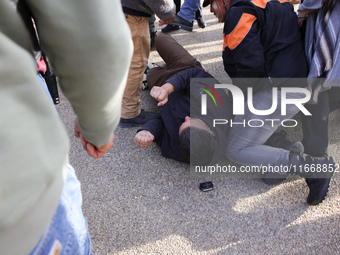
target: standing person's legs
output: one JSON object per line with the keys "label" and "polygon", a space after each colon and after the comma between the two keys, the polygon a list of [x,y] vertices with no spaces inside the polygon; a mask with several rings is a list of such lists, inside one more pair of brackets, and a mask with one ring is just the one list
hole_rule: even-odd
{"label": "standing person's legs", "polygon": [[86,220],[82,212],[82,198],[80,184],[71,165],[68,165],[67,171],[67,175],[60,199],[58,207],[54,216],[50,222],[45,232],[37,245],[31,253],[32,255],[39,254],[76,254],[85,255],[92,254],[91,245],[91,241]]}
{"label": "standing person's legs", "polygon": [[148,18],[144,17],[140,17],[126,14],[126,20],[129,25],[131,32],[134,46],[134,50],[130,67],[128,76],[127,83],[124,93],[122,103],[122,108],[121,117],[124,119],[131,119],[137,117],[141,113],[140,104],[141,86],[143,79],[143,74],[147,66],[147,63],[150,51],[150,40]]}
{"label": "standing person's legs", "polygon": [[200,7],[200,0],[184,0],[186,1],[182,4],[180,12],[177,13],[174,20],[169,25],[178,26],[182,29],[192,32],[193,30],[193,21],[195,20],[196,16],[196,12]]}
{"label": "standing person's legs", "polygon": [[321,157],[326,155],[328,153],[329,139],[329,116],[330,112],[329,103],[329,98],[328,91],[324,91],[319,94],[317,104],[309,104],[305,105],[306,109],[313,115],[309,116],[303,116],[302,118],[303,138],[302,142],[305,149],[305,153],[315,156]]}
{"label": "standing person's legs", "polygon": [[200,7],[200,1],[198,0],[185,0],[181,7],[181,8],[177,15],[186,20],[190,22],[192,22],[194,21],[196,16],[196,12]]}
{"label": "standing person's legs", "polygon": [[156,42],[156,48],[159,54],[165,62],[167,66],[163,67],[153,68],[148,71],[147,82],[150,88],[154,86],[161,86],[169,78],[176,73],[189,68],[195,67],[202,68],[202,65],[186,50],[172,37],[169,35],[162,33],[157,37]]}
{"label": "standing person's legs", "polygon": [[[81,185],[72,166],[68,164],[66,172],[66,177],[65,181],[57,209],[54,215],[41,238],[36,246],[30,254],[34,255],[39,254],[73,254],[88,255],[92,254],[91,243],[91,239],[88,230],[87,222],[82,211],[82,202]],[[53,105],[53,102],[44,79],[39,73],[38,77],[43,88]]]}

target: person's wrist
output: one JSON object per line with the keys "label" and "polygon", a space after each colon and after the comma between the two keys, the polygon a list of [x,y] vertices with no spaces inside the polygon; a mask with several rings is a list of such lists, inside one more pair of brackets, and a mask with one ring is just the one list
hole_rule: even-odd
{"label": "person's wrist", "polygon": [[308,14],[303,15],[303,12],[301,15],[301,13],[298,9],[296,13],[299,20],[300,19],[304,19],[308,17]]}
{"label": "person's wrist", "polygon": [[169,94],[169,88],[167,86],[163,86],[165,87],[161,87],[165,90],[166,94],[170,95]]}
{"label": "person's wrist", "polygon": [[168,95],[172,93],[174,89],[173,85],[169,83],[165,83],[162,87],[166,92]]}

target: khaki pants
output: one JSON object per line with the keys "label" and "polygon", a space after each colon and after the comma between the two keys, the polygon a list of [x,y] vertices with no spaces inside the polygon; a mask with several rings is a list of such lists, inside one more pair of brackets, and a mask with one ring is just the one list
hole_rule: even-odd
{"label": "khaki pants", "polygon": [[122,104],[122,108],[121,117],[126,119],[130,119],[138,116],[141,113],[140,104],[141,87],[143,79],[143,75],[146,68],[150,51],[150,39],[148,19],[147,17],[142,17],[125,14],[126,20],[130,28],[133,42],[134,46],[134,50],[130,67],[126,86],[123,97]]}

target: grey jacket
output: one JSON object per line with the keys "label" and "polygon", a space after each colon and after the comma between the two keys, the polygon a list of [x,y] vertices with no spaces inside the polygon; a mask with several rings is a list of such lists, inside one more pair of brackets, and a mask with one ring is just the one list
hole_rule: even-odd
{"label": "grey jacket", "polygon": [[[66,167],[68,162],[69,142],[68,135],[61,121],[43,89],[37,77],[37,66],[32,54],[32,49],[28,33],[21,19],[9,0],[0,0],[0,145],[0,254],[28,254],[37,244],[56,210],[63,185]],[[58,78],[63,93],[69,101],[78,118],[84,137],[98,147],[109,142],[113,132],[120,119],[121,102],[132,54],[132,44],[130,31],[123,14],[119,0],[71,0],[48,1],[44,0],[28,0],[27,3],[36,19],[41,45],[47,55]]]}
{"label": "grey jacket", "polygon": [[170,18],[175,14],[176,10],[176,5],[175,5],[173,0],[121,0],[122,6],[131,9],[144,13],[151,16],[152,14],[156,14],[161,20],[166,20]]}

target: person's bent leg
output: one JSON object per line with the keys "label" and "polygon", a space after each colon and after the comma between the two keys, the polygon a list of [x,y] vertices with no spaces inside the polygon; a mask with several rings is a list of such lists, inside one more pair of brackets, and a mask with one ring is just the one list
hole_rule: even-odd
{"label": "person's bent leg", "polygon": [[166,34],[160,34],[156,40],[156,48],[159,54],[166,64],[166,68],[171,71],[173,70],[177,72],[184,69],[194,67],[202,67],[200,63],[181,45],[170,35]]}
{"label": "person's bent leg", "polygon": [[169,78],[176,73],[186,69],[194,67],[203,68],[200,62],[198,61],[186,50],[171,36],[167,34],[161,33],[156,39],[156,48],[159,54],[167,65],[163,68],[153,68],[148,71],[147,82],[149,84],[152,86],[161,86]]}
{"label": "person's bent leg", "polygon": [[[288,165],[290,152],[286,150],[263,145],[279,126],[282,120],[291,118],[299,112],[299,109],[294,105],[287,105],[287,113],[285,116],[281,115],[281,108],[279,107],[281,100],[281,93],[279,90],[278,95],[278,107],[271,115],[263,116],[256,115],[251,112],[245,102],[245,115],[236,115],[233,121],[233,125],[230,130],[228,137],[227,157],[234,162],[242,165],[259,166],[269,165],[274,166],[284,166]],[[253,102],[254,108],[260,110],[265,110],[270,109],[272,102],[272,90],[265,90],[254,95]],[[288,94],[289,98],[304,98],[304,94],[297,93],[295,94]],[[276,121],[266,121],[273,118]]]}

